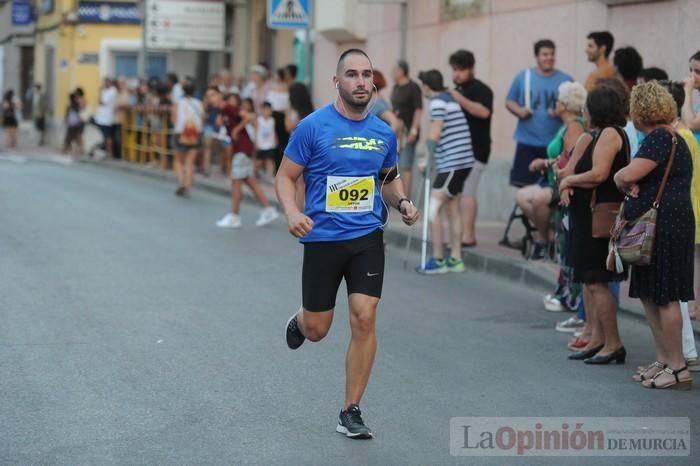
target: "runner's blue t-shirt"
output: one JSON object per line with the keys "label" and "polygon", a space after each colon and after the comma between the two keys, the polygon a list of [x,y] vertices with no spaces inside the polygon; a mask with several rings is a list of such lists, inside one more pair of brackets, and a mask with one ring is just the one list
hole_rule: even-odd
{"label": "runner's blue t-shirt", "polygon": [[347,240],[364,236],[383,226],[381,192],[381,183],[378,178],[380,170],[395,166],[397,162],[397,143],[394,133],[388,125],[374,115],[369,114],[362,120],[351,120],[341,114],[330,104],[305,117],[292,132],[285,154],[292,161],[304,167],[304,179],[306,187],[305,214],[314,221],[313,230],[300,242],[318,242]]}

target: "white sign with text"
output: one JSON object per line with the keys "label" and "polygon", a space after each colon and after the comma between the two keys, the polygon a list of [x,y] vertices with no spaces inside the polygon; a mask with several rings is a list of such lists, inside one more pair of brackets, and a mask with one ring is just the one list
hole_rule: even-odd
{"label": "white sign with text", "polygon": [[146,0],[146,44],[149,49],[164,49],[212,51],[220,51],[224,49],[225,19],[225,6],[223,1],[194,1],[162,0]]}

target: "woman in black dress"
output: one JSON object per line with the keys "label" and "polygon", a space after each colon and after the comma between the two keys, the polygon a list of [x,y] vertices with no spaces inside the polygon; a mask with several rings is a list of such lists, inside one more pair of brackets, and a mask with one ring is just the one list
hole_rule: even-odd
{"label": "woman in black dress", "polygon": [[670,93],[655,81],[635,87],[631,97],[631,115],[637,128],[647,135],[633,162],[614,177],[617,186],[629,195],[624,204],[626,219],[636,219],[651,207],[659,190],[674,144],[676,150],[669,177],[659,205],[653,256],[649,266],[632,266],[630,297],[641,298],[656,344],[657,360],[635,377],[647,388],[689,389],[692,381],[686,365],[682,348],[682,323],[680,302],[694,300],[693,273],[695,223],[690,194],[692,167],[691,154],[684,140],[666,126],[676,119],[676,105]]}
{"label": "woman in black dress", "polygon": [[17,144],[17,133],[18,123],[16,106],[14,102],[14,90],[9,90],[4,93],[2,104],[2,126],[6,133],[6,146],[9,148],[14,148]]}
{"label": "woman in black dress", "polygon": [[591,204],[592,197],[595,191],[596,203],[622,202],[624,195],[617,190],[613,180],[614,174],[628,164],[629,158],[629,143],[622,127],[626,124],[626,116],[628,108],[628,97],[623,87],[610,84],[599,84],[589,93],[586,103],[588,120],[594,129],[593,138],[582,137],[575,148],[574,173],[562,179],[559,187],[563,203],[570,205],[572,226],[571,265],[574,270],[574,282],[584,283],[584,300],[587,318],[592,331],[588,345],[579,352],[572,354],[568,359],[581,360],[588,364],[625,363],[626,352],[619,335],[617,323],[617,303],[607,284],[625,279],[626,275],[607,272],[606,265],[608,250],[608,238],[593,238]]}

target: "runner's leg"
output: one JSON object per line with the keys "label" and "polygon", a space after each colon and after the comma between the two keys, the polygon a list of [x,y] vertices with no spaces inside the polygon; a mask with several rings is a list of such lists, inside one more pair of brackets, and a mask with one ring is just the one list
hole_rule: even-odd
{"label": "runner's leg", "polygon": [[351,404],[359,404],[368,383],[374,360],[377,346],[375,329],[376,315],[379,298],[353,292],[349,297],[351,337],[346,356],[346,391],[344,409],[348,409]]}

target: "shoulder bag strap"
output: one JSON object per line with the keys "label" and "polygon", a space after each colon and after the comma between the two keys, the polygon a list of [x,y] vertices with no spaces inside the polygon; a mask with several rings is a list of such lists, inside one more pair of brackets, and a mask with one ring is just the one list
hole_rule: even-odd
{"label": "shoulder bag strap", "polygon": [[[593,164],[592,159],[594,150],[595,152],[595,147],[604,128],[603,128],[594,135],[593,139],[589,145],[589,147],[591,143],[593,146],[591,150],[591,165]],[[597,203],[597,187],[592,189],[592,195],[590,207],[592,211]],[[588,147],[585,149],[588,150]]]}
{"label": "shoulder bag strap", "polygon": [[525,80],[524,87],[524,105],[526,109],[531,109],[531,69],[527,68],[525,71],[525,75],[524,80]]}
{"label": "shoulder bag strap", "polygon": [[672,138],[672,146],[670,154],[665,171],[664,176],[655,200],[653,206],[654,208],[658,209],[660,204],[661,199],[665,189],[667,182],[669,178],[672,165],[675,158],[678,142],[678,136],[674,129],[668,126],[663,126],[664,129],[671,134]]}

